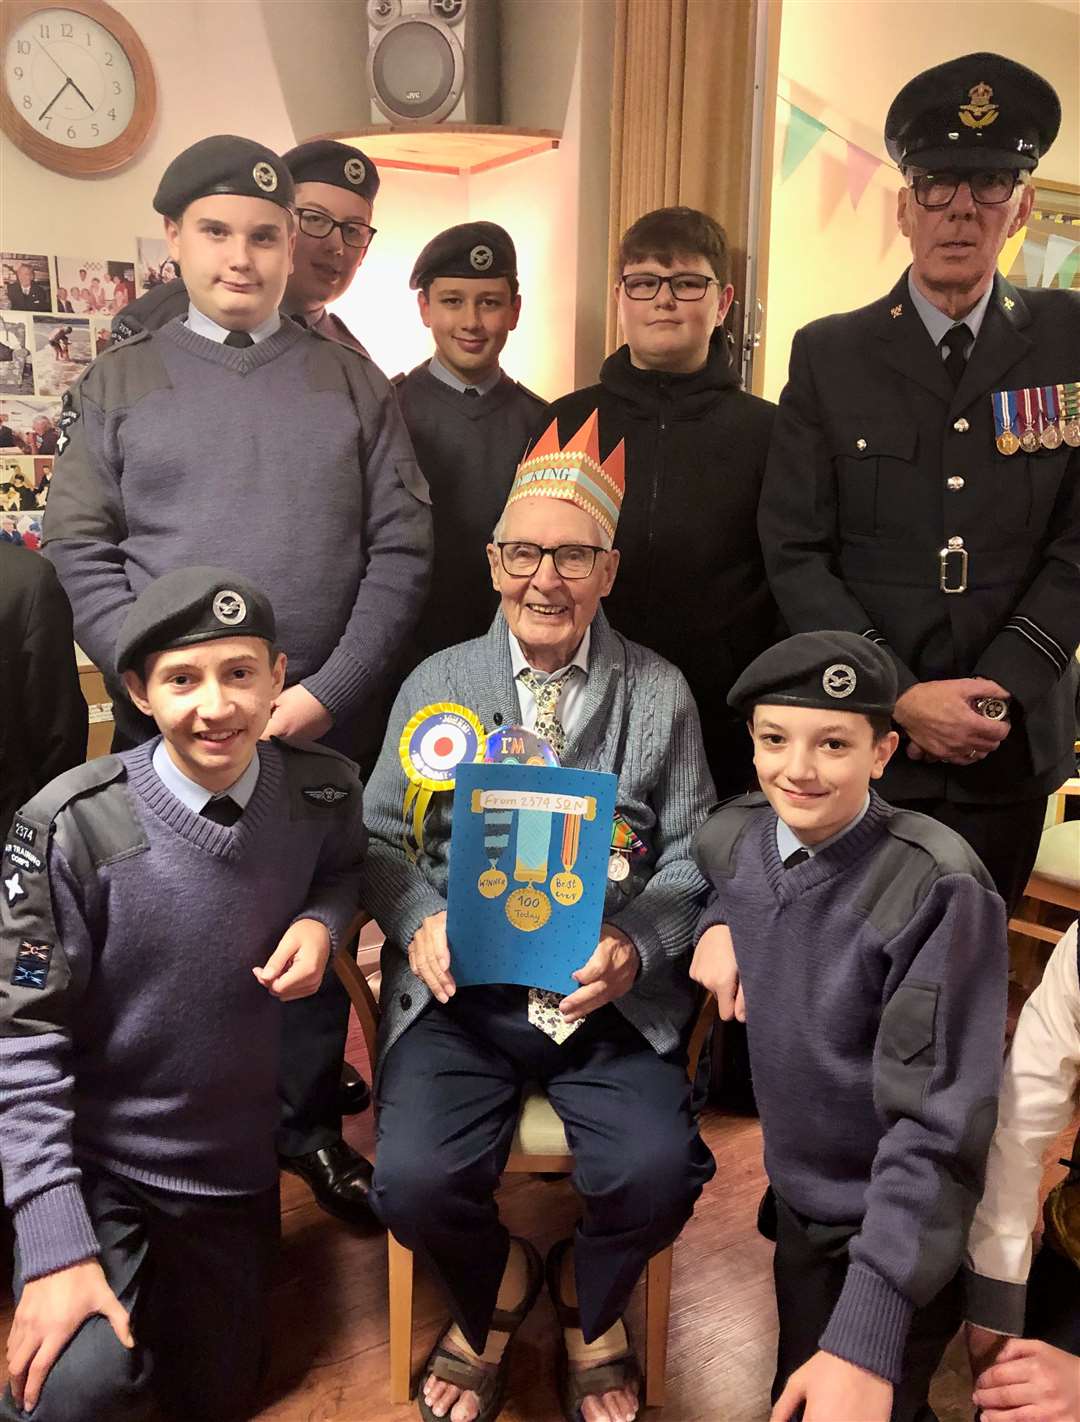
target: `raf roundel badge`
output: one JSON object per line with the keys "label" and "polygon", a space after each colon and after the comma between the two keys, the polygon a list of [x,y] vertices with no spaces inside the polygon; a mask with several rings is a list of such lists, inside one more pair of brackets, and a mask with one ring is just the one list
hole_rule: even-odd
{"label": "raf roundel badge", "polygon": [[278,185],[278,176],[270,163],[261,160],[253,166],[252,176],[257,185],[265,192],[274,192]]}
{"label": "raf roundel badge", "polygon": [[362,160],[357,157],[348,159],[344,165],[344,175],[349,182],[357,186],[361,185],[364,181],[366,176],[366,168]]}
{"label": "raf roundel badge", "polygon": [[236,591],[225,589],[220,591],[215,595],[212,605],[213,612],[218,621],[228,626],[236,625],[246,617],[247,609],[245,601]]}
{"label": "raf roundel badge", "polygon": [[837,699],[842,699],[851,695],[856,689],[857,680],[854,670],[846,664],[838,663],[828,667],[822,675],[822,686],[827,695]]}
{"label": "raf roundel badge", "polygon": [[469,261],[475,271],[486,271],[493,265],[494,257],[492,249],[484,244],[478,244],[471,249],[469,255]]}

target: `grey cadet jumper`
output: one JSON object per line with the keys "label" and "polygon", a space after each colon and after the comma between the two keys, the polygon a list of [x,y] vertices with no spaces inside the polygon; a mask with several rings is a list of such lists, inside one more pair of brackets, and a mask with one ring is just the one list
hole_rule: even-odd
{"label": "grey cadet jumper", "polygon": [[260,744],[258,784],[239,821],[231,829],[194,813],[167,789],[152,766],[156,738],[122,754],[93,761],[59,776],[17,814],[3,856],[3,878],[15,887],[0,898],[0,1151],[6,1203],[13,1213],[24,1280],[57,1270],[99,1252],[80,1188],[80,1162],[184,1196],[252,1195],[274,1186],[280,1003],[251,976],[297,917],[321,921],[338,947],[355,912],[357,865],[365,849],[360,786],[354,764],[322,747],[276,740]]}
{"label": "grey cadet jumper", "polygon": [[61,443],[44,527],[45,545],[74,607],[76,637],[99,667],[110,672],[120,624],[137,593],[158,575],[189,563],[234,567],[273,595],[280,643],[289,656],[289,683],[300,681],[340,723],[352,719],[378,694],[422,603],[431,564],[431,524],[428,492],[387,380],[368,359],[285,320],[274,335],[245,350],[217,344],[176,320],[105,351],[66,398]]}
{"label": "grey cadet jumper", "polygon": [[889,806],[875,794],[861,822],[808,861],[785,871],[776,844],[777,816],[762,794],[754,794],[721,806],[695,838],[694,856],[716,891],[700,928],[724,921],[731,929],[746,999],[749,1048],[770,1184],[786,1205],[809,1221],[853,1227],[844,1286],[819,1347],[897,1384],[913,1311],[928,1304],[958,1273],[970,1220],[981,1193],[986,1157],[995,1122],[1005,1023],[1007,952],[1003,905],[976,855],[958,835],[927,816]]}
{"label": "grey cadet jumper", "polygon": [[[580,724],[569,738],[563,760],[569,766],[618,775],[616,807],[648,847],[648,854],[632,861],[631,874],[620,884],[608,882],[604,917],[632,939],[643,964],[636,984],[615,1006],[659,1054],[674,1050],[695,1009],[698,995],[687,974],[691,937],[706,886],[689,855],[690,837],[706,817],[714,792],[704,757],[697,711],[683,675],[661,657],[615,633],[600,610],[593,619],[589,669]],[[487,729],[520,722],[507,625],[500,609],[485,636],[431,656],[409,676],[396,699],[379,759],[366,791],[366,822],[372,838],[361,878],[361,902],[385,930],[380,1059],[432,1000],[429,989],[409,969],[405,950],[424,918],[446,909],[452,793],[434,794],[425,822],[424,850],[413,865],[402,848],[402,808],[407,782],[398,754],[398,739],[409,716],[430,703],[448,701],[472,708]]]}

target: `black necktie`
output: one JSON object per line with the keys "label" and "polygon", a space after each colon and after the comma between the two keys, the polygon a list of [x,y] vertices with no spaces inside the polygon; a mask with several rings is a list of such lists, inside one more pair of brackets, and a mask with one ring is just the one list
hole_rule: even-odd
{"label": "black necktie", "polygon": [[294,314],[290,317],[292,321],[302,328],[307,329],[309,323],[303,315],[299,314]]}
{"label": "black necktie", "polygon": [[472,398],[479,398],[479,392],[477,388],[473,387],[467,387],[463,392],[464,396]]}
{"label": "black necktie", "polygon": [[208,801],[201,811],[201,816],[226,827],[234,825],[242,814],[242,807],[228,795]]}
{"label": "black necktie", "polygon": [[800,847],[787,856],[783,861],[783,867],[785,871],[804,863],[811,858],[810,852],[806,848]]}
{"label": "black necktie", "polygon": [[966,324],[960,323],[950,328],[943,337],[940,344],[948,353],[943,362],[954,388],[958,386],[966,365],[966,350],[972,339],[971,333]]}
{"label": "black necktie", "polygon": [[226,337],[224,341],[224,345],[232,348],[246,348],[250,347],[254,344],[254,340],[250,333],[242,331],[231,331]]}

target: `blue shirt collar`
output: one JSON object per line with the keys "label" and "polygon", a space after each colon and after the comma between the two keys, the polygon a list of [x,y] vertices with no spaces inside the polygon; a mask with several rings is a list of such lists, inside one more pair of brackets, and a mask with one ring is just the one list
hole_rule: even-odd
{"label": "blue shirt collar", "polygon": [[[222,344],[230,333],[228,329],[221,326],[196,307],[193,303],[189,303],[187,322],[190,329],[210,340]],[[276,310],[262,323],[248,332],[256,344],[275,334],[281,325],[281,314]]]}
{"label": "blue shirt collar", "polygon": [[813,857],[835,843],[857,826],[864,817],[870,807],[870,796],[868,792],[862,808],[852,820],[836,833],[824,841],[812,846],[803,842],[791,827],[778,816],[776,830],[776,844],[781,861],[785,860],[792,853],[803,848]]}
{"label": "blue shirt collar", "polygon": [[501,368],[497,366],[494,372],[481,381],[464,382],[446,367],[435,353],[428,362],[428,370],[433,377],[459,393],[463,393],[468,388],[475,388],[482,397],[498,384],[502,376]]}
{"label": "blue shirt collar", "polygon": [[244,810],[255,791],[259,775],[259,759],[257,751],[245,770],[232,785],[222,792],[212,792],[191,779],[178,768],[169,754],[164,739],[160,739],[151,758],[154,769],[162,783],[193,813],[199,814],[212,799],[230,798]]}
{"label": "blue shirt collar", "polygon": [[920,291],[913,277],[913,272],[909,269],[907,283],[912,302],[935,346],[939,346],[944,336],[955,325],[965,323],[972,335],[972,345],[977,338],[993,292],[992,280],[981,298],[967,315],[957,320],[940,310]]}

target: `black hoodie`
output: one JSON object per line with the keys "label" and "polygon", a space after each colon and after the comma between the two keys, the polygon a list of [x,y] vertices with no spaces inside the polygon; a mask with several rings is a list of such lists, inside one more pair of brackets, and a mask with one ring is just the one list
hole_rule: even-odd
{"label": "black hoodie", "polygon": [[602,364],[600,383],[556,400],[543,422],[545,429],[555,415],[563,442],[573,436],[594,408],[600,411],[601,458],[605,458],[621,437],[626,441],[626,493],[615,541],[622,559],[616,583],[604,606],[612,625],[624,635],[657,651],[684,671],[700,710],[707,755],[720,795],[740,793],[750,781],[750,738],[725,701],[729,688],[753,658],[777,639],[777,614],[767,583],[755,524],[775,405],[741,391],[722,333],[714,338],[705,367],[689,376],[634,368],[625,344]]}

